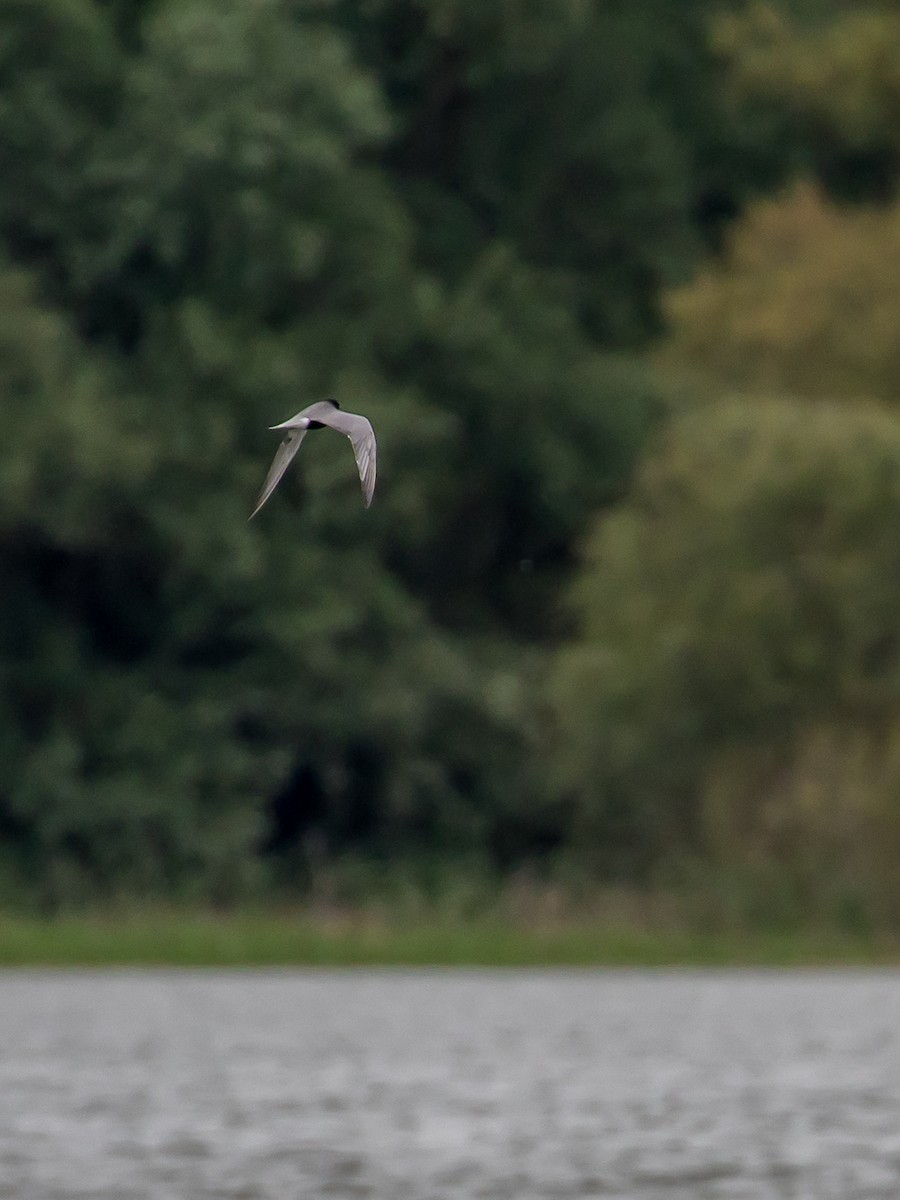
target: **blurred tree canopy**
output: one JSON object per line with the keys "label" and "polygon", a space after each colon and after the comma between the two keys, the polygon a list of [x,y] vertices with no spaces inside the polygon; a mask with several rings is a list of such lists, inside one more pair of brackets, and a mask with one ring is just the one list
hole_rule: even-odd
{"label": "blurred tree canopy", "polygon": [[894,0],[849,5],[838,0],[812,0],[806,4],[780,6],[759,0],[735,10],[724,10],[715,18],[713,44],[729,67],[732,100],[784,114],[795,131],[794,136],[799,152],[798,163],[817,175],[833,193],[844,198],[885,200],[896,194],[900,146],[897,117],[900,98],[900,11]]}
{"label": "blurred tree canopy", "polygon": [[628,874],[721,867],[730,882],[715,892],[723,904],[736,886],[735,904],[776,918],[799,909],[856,921],[894,923],[900,918],[898,771],[900,736],[896,615],[900,608],[900,562],[897,521],[900,466],[896,333],[900,323],[896,155],[890,115],[897,42],[896,5],[849,8],[823,4],[784,9],[758,4],[714,19],[714,43],[727,65],[729,104],[767,105],[772,121],[792,120],[795,180],[772,196],[750,202],[714,257],[663,300],[669,330],[654,357],[672,384],[666,413],[625,502],[595,522],[571,596],[578,632],[557,657],[550,693],[557,720],[550,774],[600,868]]}
{"label": "blurred tree canopy", "polygon": [[730,235],[724,257],[706,265],[689,284],[667,296],[670,332],[659,361],[674,367],[694,369],[719,388],[799,396],[862,397],[893,401],[900,397],[900,356],[896,335],[900,303],[900,210],[896,205],[845,209],[828,200],[817,186],[803,180],[781,196],[752,205]]}
{"label": "blurred tree canopy", "polygon": [[[700,406],[674,420],[643,467],[629,503],[596,524],[573,598],[581,615],[581,638],[560,654],[552,691],[568,730],[555,764],[557,784],[571,794],[588,839],[613,861],[648,870],[676,854],[723,852],[731,861],[756,858],[814,865],[816,881],[835,882],[834,867],[849,829],[863,830],[867,837],[841,869],[848,888],[866,854],[872,860],[856,882],[887,901],[899,880],[882,835],[900,833],[896,803],[900,652],[896,623],[900,594],[900,427],[892,411],[838,401],[730,400]],[[835,776],[824,792],[813,746],[826,742]]]}
{"label": "blurred tree canopy", "polygon": [[[540,664],[564,626],[559,600],[585,520],[623,490],[656,404],[646,371],[627,354],[659,326],[662,283],[682,277],[706,237],[710,194],[735,207],[744,187],[739,170],[720,164],[729,137],[716,107],[717,65],[706,39],[706,4],[622,6],[554,0],[505,6],[290,0],[11,0],[0,14],[0,162],[9,185],[0,199],[0,376],[8,434],[0,450],[0,571],[4,580],[0,818],[7,893],[24,887],[49,903],[116,890],[230,897],[253,885],[266,846],[299,870],[311,835],[332,849],[461,851],[505,861],[565,837],[535,768]],[[253,526],[244,519],[275,443],[265,427],[329,392],[371,415],[379,434],[381,472],[375,508],[362,511],[345,447],[322,438]]]}
{"label": "blurred tree canopy", "polygon": [[[641,351],[673,320],[672,361],[733,385],[817,392],[827,383],[888,399],[894,363],[870,329],[892,312],[892,214],[841,214],[811,186],[752,208],[722,264],[677,290],[751,200],[805,167],[817,175],[811,127],[795,119],[817,90],[850,111],[838,88],[788,85],[796,62],[832,54],[831,27],[802,17],[777,19],[765,38],[743,3],[580,0],[363,0],[10,0],[0,10],[0,195],[0,388],[8,433],[0,445],[0,564],[4,610],[0,648],[0,899],[25,893],[49,904],[126,891],[230,900],[279,875],[301,883],[314,853],[468,855],[504,867],[591,835],[635,869],[654,860],[656,813],[669,791],[647,783],[665,761],[680,792],[662,825],[702,825],[697,754],[728,706],[686,695],[706,676],[676,673],[639,615],[672,594],[711,532],[686,498],[645,557],[640,512],[656,468],[635,469],[664,408]],[[380,476],[373,509],[363,510],[347,446],[318,434],[258,521],[245,520],[276,443],[266,427],[328,393],[371,417],[378,433]],[[599,633],[589,624],[561,653],[581,663],[571,678],[554,659],[573,622],[567,599],[583,539],[603,509],[615,511],[575,590],[583,613],[601,599],[647,650],[617,668],[616,698],[579,691]],[[762,415],[760,479],[729,509],[736,539],[750,537],[754,503],[771,510],[812,483],[777,473],[801,427]],[[893,461],[879,417],[862,417],[878,470],[846,512],[847,526],[882,510]],[[889,103],[868,106],[870,144],[889,163]],[[786,327],[760,361],[744,312]],[[824,566],[809,587],[836,611],[852,600]],[[776,313],[769,280],[786,256],[799,267]],[[833,452],[823,427],[808,443],[809,467]],[[810,681],[796,663],[787,686],[799,706]],[[836,145],[853,141],[838,117],[820,117]],[[702,619],[684,596],[677,640]],[[727,596],[725,545],[709,592]],[[841,616],[878,638],[880,615]],[[709,435],[729,439],[727,420],[710,408]],[[547,769],[561,728],[566,770]],[[832,682],[841,704],[853,670]],[[561,682],[547,705],[547,666]],[[789,636],[808,637],[796,612]]]}

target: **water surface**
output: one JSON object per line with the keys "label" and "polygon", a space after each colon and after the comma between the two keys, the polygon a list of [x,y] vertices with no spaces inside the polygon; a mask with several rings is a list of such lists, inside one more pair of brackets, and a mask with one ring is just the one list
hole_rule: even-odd
{"label": "water surface", "polygon": [[606,1200],[769,1200],[868,1200],[900,1197],[900,973],[532,971],[153,972],[0,972],[0,1198],[114,1200],[314,1200],[319,1197],[403,1200],[600,1197]]}

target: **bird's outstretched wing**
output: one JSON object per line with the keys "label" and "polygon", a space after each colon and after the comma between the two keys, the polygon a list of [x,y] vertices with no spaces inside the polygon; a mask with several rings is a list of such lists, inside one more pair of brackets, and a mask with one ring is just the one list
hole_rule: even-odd
{"label": "bird's outstretched wing", "polygon": [[366,418],[337,408],[330,407],[326,412],[316,412],[315,420],[347,436],[351,443],[355,456],[366,507],[370,505],[373,497],[376,479],[376,440],[372,426]]}
{"label": "bird's outstretched wing", "polygon": [[289,431],[281,443],[276,453],[257,500],[256,505],[249,519],[252,520],[269,498],[297,452],[307,430],[302,428]]}

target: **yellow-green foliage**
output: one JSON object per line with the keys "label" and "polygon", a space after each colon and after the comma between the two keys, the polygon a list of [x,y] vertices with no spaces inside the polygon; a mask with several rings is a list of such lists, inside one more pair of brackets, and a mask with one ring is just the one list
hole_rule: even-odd
{"label": "yellow-green foliage", "polygon": [[638,478],[630,503],[595,526],[574,598],[581,620],[581,636],[561,658],[553,685],[559,725],[557,780],[569,790],[585,827],[610,825],[622,813],[619,853],[655,838],[658,861],[680,848],[735,860],[776,858],[802,877],[830,884],[845,840],[854,840],[853,876],[876,875],[890,893],[898,829],[900,706],[900,423],[889,409],[827,401],[730,400],[696,410],[675,420]]}
{"label": "yellow-green foliage", "polygon": [[725,865],[738,861],[789,880],[799,897],[816,896],[837,916],[863,915],[880,926],[900,920],[900,717],[895,710],[858,717],[816,718],[780,738],[725,748],[715,755],[703,778],[700,796],[700,820],[705,843],[715,860]]}
{"label": "yellow-green foliage", "polygon": [[738,11],[722,14],[712,23],[715,48],[729,66],[733,92],[740,97],[761,97],[789,108],[797,118],[808,124],[821,141],[829,141],[834,148],[897,148],[900,140],[900,12],[882,4],[845,5],[832,21],[804,27],[791,22],[774,5],[756,2]]}
{"label": "yellow-green foliage", "polygon": [[[760,891],[779,890],[797,907],[813,905],[882,921],[900,919],[900,494],[900,353],[900,205],[845,207],[827,195],[823,185],[800,179],[782,195],[753,204],[732,230],[723,255],[667,299],[670,334],[658,357],[663,369],[697,380],[716,403],[677,406],[627,505],[594,529],[575,599],[581,618],[581,640],[561,662],[554,685],[566,743],[556,762],[585,822],[626,812],[625,845],[657,829],[658,861],[683,848]],[[736,97],[766,97],[804,122],[820,162],[864,152],[870,165],[896,145],[900,89],[900,18],[867,10],[798,32],[764,4],[717,25],[718,49],[730,63]]]}
{"label": "yellow-green foliage", "polygon": [[734,231],[725,260],[711,264],[688,285],[672,294],[667,305],[672,332],[661,361],[697,369],[721,386],[811,396],[874,397],[895,400],[900,391],[900,205],[881,209],[843,209],[828,201],[816,186],[801,182],[780,199],[763,201],[752,207]]}

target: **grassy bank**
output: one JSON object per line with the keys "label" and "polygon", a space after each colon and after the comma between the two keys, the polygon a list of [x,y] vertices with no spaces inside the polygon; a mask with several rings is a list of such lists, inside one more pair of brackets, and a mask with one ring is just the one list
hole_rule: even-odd
{"label": "grassy bank", "polygon": [[190,967],[339,966],[611,966],[726,965],[781,966],[900,964],[900,942],[886,936],[853,936],[837,931],[706,933],[606,925],[588,919],[528,927],[509,920],[489,919],[451,922],[423,917],[408,922],[361,913],[323,915],[305,912],[224,916],[200,913],[158,912],[121,915],[97,914],[41,919],[16,915],[0,916],[0,966],[54,966],[157,965]]}

